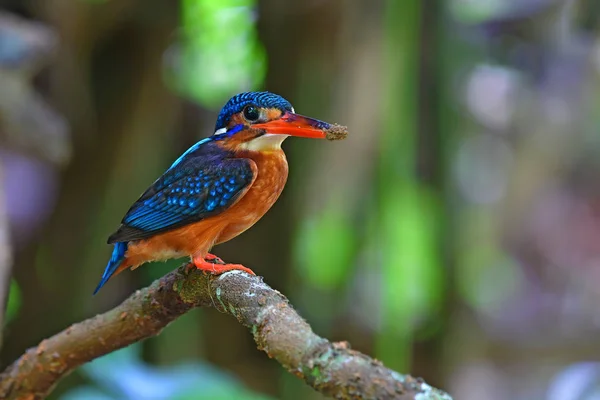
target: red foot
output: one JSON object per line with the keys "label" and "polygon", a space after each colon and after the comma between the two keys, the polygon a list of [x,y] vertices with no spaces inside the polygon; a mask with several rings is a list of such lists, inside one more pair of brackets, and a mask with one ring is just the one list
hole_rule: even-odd
{"label": "red foot", "polygon": [[[193,257],[193,262],[196,267],[201,270],[210,272],[214,274],[221,274],[228,271],[235,270],[240,270],[252,275],[256,275],[252,270],[240,264],[223,264],[206,261],[209,260],[214,260],[216,259],[222,261],[221,259],[211,254],[209,254],[205,259],[201,257]],[[212,258],[207,257],[212,255]]]}

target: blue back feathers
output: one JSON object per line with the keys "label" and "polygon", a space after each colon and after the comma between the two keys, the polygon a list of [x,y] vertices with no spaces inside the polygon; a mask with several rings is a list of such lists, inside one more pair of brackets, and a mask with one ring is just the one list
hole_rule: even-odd
{"label": "blue back feathers", "polygon": [[[168,176],[157,187],[153,194],[135,204],[123,220],[123,224],[148,232],[159,231],[185,221],[190,222],[200,215],[209,216],[213,211],[222,209],[228,205],[236,195],[251,182],[253,175],[247,161],[239,159],[220,163],[200,169],[182,170]],[[226,164],[226,168],[221,167]]]}
{"label": "blue back feathers", "polygon": [[227,209],[241,195],[254,179],[254,173],[251,160],[231,158],[229,153],[220,149],[213,141],[207,141],[197,148],[188,150],[188,154],[175,163],[133,204],[122,221],[122,227],[109,238],[109,243],[142,239],[169,230],[198,221]]}
{"label": "blue back feathers", "polygon": [[171,166],[169,169],[172,169],[178,165],[184,159],[189,155],[200,148],[202,145],[210,141],[211,140],[210,136],[209,138],[202,139],[192,146],[187,150],[178,158],[176,160]]}
{"label": "blue back feathers", "polygon": [[217,119],[215,131],[227,126],[232,115],[241,112],[246,105],[252,104],[264,108],[277,108],[283,111],[292,111],[292,106],[289,101],[278,95],[268,92],[245,92],[234,96],[224,105]]}

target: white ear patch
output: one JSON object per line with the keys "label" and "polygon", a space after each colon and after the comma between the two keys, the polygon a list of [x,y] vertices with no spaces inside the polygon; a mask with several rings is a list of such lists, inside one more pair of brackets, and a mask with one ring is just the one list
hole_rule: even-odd
{"label": "white ear patch", "polygon": [[227,132],[227,128],[226,127],[222,127],[224,128],[221,128],[214,132],[214,135],[219,135],[223,134]]}
{"label": "white ear patch", "polygon": [[281,149],[281,143],[290,135],[276,134],[268,134],[268,133],[253,139],[248,142],[242,144],[240,147],[245,150],[254,151],[260,151],[277,150]]}

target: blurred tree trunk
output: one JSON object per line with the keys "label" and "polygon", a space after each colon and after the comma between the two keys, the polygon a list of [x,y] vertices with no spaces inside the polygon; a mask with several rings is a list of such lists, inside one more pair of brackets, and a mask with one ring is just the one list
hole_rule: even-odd
{"label": "blurred tree trunk", "polygon": [[454,236],[450,222],[452,213],[448,180],[448,171],[452,170],[444,151],[450,143],[450,139],[452,126],[447,118],[450,98],[445,95],[446,78],[448,74],[447,58],[444,53],[443,41],[446,30],[446,20],[444,16],[444,3],[439,0],[422,0],[420,41],[418,119],[418,135],[416,169],[419,179],[435,191],[436,195],[443,201],[443,208],[437,223],[439,227],[437,244],[440,255],[444,289],[437,314],[432,315],[430,324],[434,333],[429,335],[423,340],[416,339],[413,349],[411,368],[434,385],[446,383],[444,367],[440,357],[448,330],[451,316],[456,305],[453,247],[449,241]]}
{"label": "blurred tree trunk", "polygon": [[[161,73],[162,54],[176,25],[176,4],[166,0],[154,3],[151,11],[143,0],[115,2],[98,7],[86,2],[65,2],[57,1],[31,2],[31,8],[58,30],[62,41],[59,54],[49,76],[49,96],[70,122],[74,136],[74,158],[63,174],[61,195],[52,218],[45,229],[43,242],[29,246],[19,254],[16,261],[15,274],[22,290],[24,302],[18,317],[10,327],[2,356],[2,363],[6,364],[43,338],[88,315],[101,304],[116,304],[121,299],[98,296],[92,299],[91,293],[105,266],[97,261],[109,256],[109,249],[105,243],[106,237],[116,226],[121,214],[166,164],[165,144],[171,133],[174,113],[179,103],[163,85]],[[122,297],[134,288],[125,283],[134,276],[125,274],[114,284],[123,286]],[[126,175],[125,179],[114,180],[115,175]],[[122,187],[115,187],[115,180]],[[27,299],[36,299],[35,304]]]}

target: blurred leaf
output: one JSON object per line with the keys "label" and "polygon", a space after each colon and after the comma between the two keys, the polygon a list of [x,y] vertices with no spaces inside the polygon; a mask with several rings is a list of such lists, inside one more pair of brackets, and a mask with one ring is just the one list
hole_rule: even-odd
{"label": "blurred leaf", "polygon": [[181,94],[210,107],[220,106],[231,94],[259,87],[263,82],[266,72],[266,53],[259,40],[255,25],[255,13],[254,8],[257,3],[253,0],[183,0],[182,6],[184,38],[181,47],[173,48],[167,55],[167,81]]}
{"label": "blurred leaf", "polygon": [[238,400],[268,400],[273,398],[267,396],[251,392],[250,391],[233,387],[221,386],[220,387],[207,390],[200,388],[190,389],[188,393],[186,393],[172,397],[172,400],[229,400],[233,399]]}
{"label": "blurred leaf", "polygon": [[89,386],[83,386],[72,390],[68,392],[61,396],[60,400],[115,400],[116,398],[104,393],[99,390]]}
{"label": "blurred leaf", "polygon": [[405,313],[408,309],[414,318],[426,316],[437,304],[442,295],[441,274],[439,266],[436,236],[437,232],[436,225],[440,216],[434,195],[415,184],[397,188],[389,193],[384,203],[382,240],[385,299],[387,311],[392,319],[389,323],[400,329],[407,328],[393,316]]}
{"label": "blurred leaf", "polygon": [[[138,400],[189,399],[268,399],[268,397],[255,394],[245,388],[231,375],[222,371],[217,368],[203,362],[184,363],[168,367],[154,367],[142,362],[140,354],[141,346],[136,344],[97,359],[81,367],[83,372],[108,393],[113,393],[115,399],[123,400],[127,399]],[[105,399],[101,392],[95,390],[91,387],[80,387],[66,394],[64,399]]]}
{"label": "blurred leaf", "polygon": [[489,19],[492,17],[507,11],[507,4],[506,0],[454,0],[450,2],[450,9],[454,16],[463,22],[470,23],[478,23]]}
{"label": "blurred leaf", "polygon": [[439,306],[444,291],[443,276],[438,259],[437,238],[437,229],[440,213],[435,197],[416,183],[408,183],[389,188],[385,193],[382,200],[380,235],[381,239],[383,285],[382,289],[383,327],[377,342],[377,356],[392,368],[400,370],[406,369],[414,330]]}
{"label": "blurred leaf", "polygon": [[332,200],[329,205],[319,216],[305,219],[299,228],[298,237],[296,241],[296,256],[300,269],[311,285],[326,290],[330,290],[342,284],[345,280],[349,270],[352,266],[353,250],[356,244],[356,239],[353,227],[345,212],[337,206],[338,202]]}
{"label": "blurred leaf", "polygon": [[580,362],[568,366],[559,372],[550,383],[544,400],[596,400],[600,399],[600,364],[596,362]]}
{"label": "blurred leaf", "polygon": [[22,303],[21,292],[18,284],[16,280],[12,279],[10,284],[6,315],[5,324],[11,321],[17,315]]}
{"label": "blurred leaf", "polygon": [[[51,55],[57,47],[58,41],[58,36],[50,27],[30,19],[23,18],[11,13],[0,11],[0,68],[5,72],[9,71],[17,72],[23,79],[27,80],[43,66],[48,64],[51,59]],[[6,75],[1,78],[6,80]]]}

